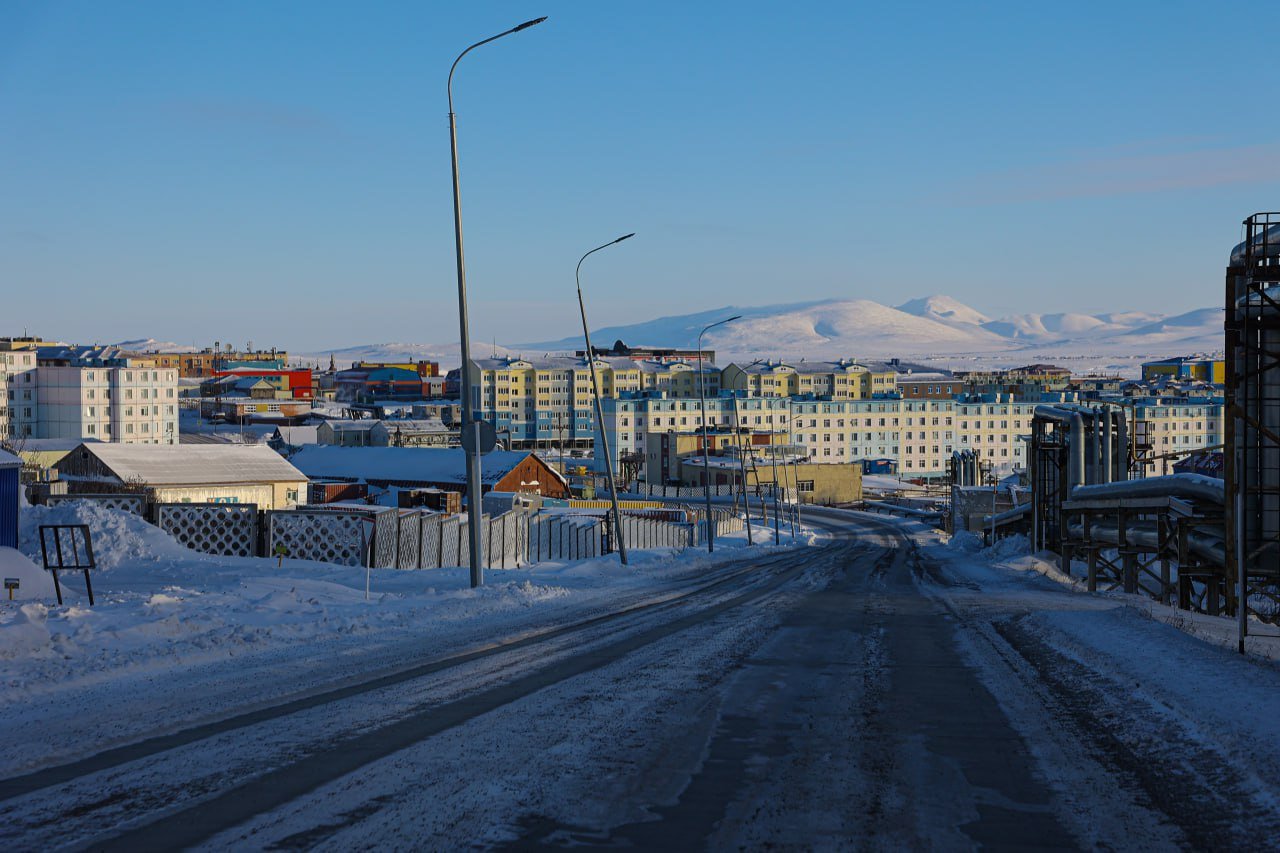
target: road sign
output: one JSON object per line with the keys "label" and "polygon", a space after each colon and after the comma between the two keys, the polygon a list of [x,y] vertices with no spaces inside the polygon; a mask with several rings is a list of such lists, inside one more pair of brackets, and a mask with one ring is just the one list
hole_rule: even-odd
{"label": "road sign", "polygon": [[497,441],[495,428],[492,422],[484,420],[479,420],[461,429],[460,438],[463,448],[470,452],[476,447],[477,432],[479,439],[479,453],[484,454],[491,452],[496,446]]}

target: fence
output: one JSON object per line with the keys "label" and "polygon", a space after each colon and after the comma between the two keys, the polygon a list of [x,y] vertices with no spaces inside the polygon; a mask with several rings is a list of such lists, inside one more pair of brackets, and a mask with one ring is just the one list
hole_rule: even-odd
{"label": "fence", "polygon": [[[254,505],[165,503],[154,505],[155,524],[187,548],[209,554],[246,557],[283,555],[291,558],[343,565],[406,569],[469,566],[470,542],[468,522],[457,516],[446,517],[428,511],[356,506],[304,506],[296,509],[262,512]],[[531,514],[521,509],[481,519],[486,567],[511,569],[543,561],[564,561],[594,558],[617,548],[608,538],[606,521],[600,516],[561,514]],[[687,548],[705,542],[705,520],[683,523],[625,514],[620,521],[628,549]],[[147,517],[147,504],[140,494],[66,496],[55,502],[84,499]],[[727,509],[714,509],[713,516],[718,536],[742,529],[742,518]],[[701,512],[690,509],[690,518],[698,518]]]}
{"label": "fence", "polygon": [[526,554],[529,562],[539,562],[545,560],[565,560],[584,559],[599,556],[603,553],[603,524],[599,519],[589,516],[555,515],[530,516],[526,520]]}
{"label": "fence", "polygon": [[184,546],[199,552],[217,555],[251,557],[261,553],[259,534],[260,530],[258,506],[251,504],[239,505],[211,504],[162,503],[155,506],[155,524]]}
{"label": "fence", "polygon": [[147,497],[141,494],[125,493],[87,494],[50,495],[47,499],[48,506],[56,506],[73,501],[83,500],[95,503],[109,509],[119,510],[142,516],[146,516],[147,504]]}

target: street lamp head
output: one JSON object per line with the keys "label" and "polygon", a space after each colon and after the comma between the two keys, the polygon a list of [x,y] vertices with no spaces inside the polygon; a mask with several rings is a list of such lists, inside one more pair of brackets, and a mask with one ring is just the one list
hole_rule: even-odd
{"label": "street lamp head", "polygon": [[548,19],[546,15],[523,23],[513,28],[510,32],[515,33],[536,25],[541,23]]}
{"label": "street lamp head", "polygon": [[635,236],[634,232],[628,234],[618,238],[613,242],[616,244]]}
{"label": "street lamp head", "polygon": [[742,318],[742,315],[735,315],[735,316],[728,318],[722,322],[726,323],[734,321]]}

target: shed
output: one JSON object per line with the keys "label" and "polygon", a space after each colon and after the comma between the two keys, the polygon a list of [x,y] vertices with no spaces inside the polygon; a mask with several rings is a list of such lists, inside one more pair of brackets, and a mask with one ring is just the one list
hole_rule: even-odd
{"label": "shed", "polygon": [[[289,459],[299,470],[311,479],[362,481],[379,487],[438,488],[466,494],[465,451],[460,448],[347,447],[329,445],[308,445]],[[531,492],[550,497],[564,498],[569,496],[566,481],[537,455],[526,451],[495,451],[481,457],[482,487],[484,491]]]}
{"label": "shed", "polygon": [[22,461],[19,457],[4,450],[0,450],[0,547],[16,548],[18,539],[18,515],[20,480]]}
{"label": "shed", "polygon": [[296,503],[305,492],[308,477],[266,445],[202,444],[154,445],[139,444],[85,443],[59,463],[58,470],[70,482],[71,492],[117,491],[126,487],[145,489],[158,502],[205,503],[253,503],[264,509],[283,509]]}

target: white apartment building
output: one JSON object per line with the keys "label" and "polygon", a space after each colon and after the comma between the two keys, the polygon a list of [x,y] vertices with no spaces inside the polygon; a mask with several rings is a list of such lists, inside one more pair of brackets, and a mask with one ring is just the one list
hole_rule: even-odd
{"label": "white apartment building", "polygon": [[36,379],[38,395],[36,436],[41,438],[96,439],[100,441],[143,444],[178,444],[177,370],[139,365],[113,348],[66,347],[57,349],[43,348],[38,352]]}
{"label": "white apartment building", "polygon": [[1011,469],[1025,467],[1028,442],[1024,439],[1031,434],[1031,423],[1037,403],[1010,401],[1005,394],[979,400],[954,402],[954,416],[957,427],[956,450],[973,450],[987,464],[993,466],[1000,473],[1008,473]]}
{"label": "white apartment building", "polygon": [[1223,403],[1217,399],[1153,398],[1133,401],[1131,416],[1132,432],[1137,456],[1144,458],[1142,476],[1157,476],[1172,473],[1174,463],[1194,451],[1222,444],[1224,440]]}
{"label": "white apartment building", "polygon": [[[648,396],[626,395],[619,398],[601,400],[605,430],[613,466],[617,472],[620,457],[634,454],[644,455],[659,435],[667,433],[689,433],[702,428],[702,412],[699,398],[672,399],[659,392]],[[755,432],[785,432],[789,429],[791,401],[787,398],[771,397],[719,396],[707,399],[707,425],[709,429],[720,427],[746,427]],[[602,471],[601,451],[597,451],[596,469]],[[598,447],[599,431],[595,435]]]}
{"label": "white apartment building", "polygon": [[0,350],[0,440],[35,437],[38,414],[38,390],[36,357],[33,350]]}

